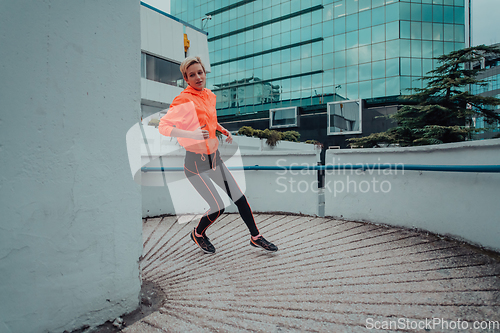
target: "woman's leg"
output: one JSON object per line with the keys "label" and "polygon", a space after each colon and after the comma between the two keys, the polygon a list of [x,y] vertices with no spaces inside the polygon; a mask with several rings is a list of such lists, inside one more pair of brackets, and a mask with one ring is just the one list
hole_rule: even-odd
{"label": "woman's leg", "polygon": [[185,168],[185,173],[189,181],[197,191],[209,205],[210,209],[202,216],[196,229],[196,234],[204,236],[207,229],[224,211],[224,204],[211,180],[207,172],[197,174]]}
{"label": "woman's leg", "polygon": [[247,226],[252,236],[258,236],[260,233],[257,227],[250,207],[248,202],[231,173],[219,158],[217,168],[209,173],[211,179],[221,188],[225,191],[237,207],[241,217]]}
{"label": "woman's leg", "polygon": [[234,178],[223,162],[220,163],[211,175],[212,180],[220,187],[225,190],[228,195],[233,201],[238,208],[240,214],[251,234],[250,244],[255,247],[261,248],[269,252],[274,252],[278,251],[278,247],[264,238],[260,233],[257,227],[250,207],[246,198],[237,184]]}
{"label": "woman's leg", "polygon": [[[198,167],[196,163],[186,163],[185,168],[185,173],[188,179],[195,188],[209,205],[210,209],[203,216],[191,236],[204,252],[210,253],[214,253],[215,249],[206,237],[205,233],[207,229],[224,211],[224,204],[212,182],[215,182],[219,187],[225,191],[238,208],[240,214],[248,228],[252,236],[250,242],[252,246],[259,247],[270,252],[274,252],[278,250],[276,246],[263,238],[257,227],[251,209],[246,198],[239,187],[236,181],[219,156],[217,151],[214,165],[210,159],[211,169],[201,173],[192,171],[187,167],[188,165],[194,170],[199,171]],[[193,162],[191,155],[186,161]]]}

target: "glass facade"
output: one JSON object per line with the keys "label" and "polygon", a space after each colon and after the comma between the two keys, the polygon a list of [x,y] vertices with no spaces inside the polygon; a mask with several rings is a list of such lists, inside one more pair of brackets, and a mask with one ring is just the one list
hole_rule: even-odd
{"label": "glass facade", "polygon": [[[500,74],[490,74],[488,70],[486,70],[486,73],[482,74],[482,78],[485,82],[485,85],[471,85],[470,90],[472,94],[477,95],[487,96],[494,97],[500,100]],[[489,132],[492,133],[496,133],[500,132],[500,123],[496,122],[492,124],[488,124],[483,117],[478,117],[473,120],[475,129],[485,129],[477,133],[482,134]],[[494,60],[490,66],[483,68],[490,68],[497,73],[500,64],[500,60]],[[500,113],[500,105],[495,106],[491,106],[491,109],[497,111],[495,112]]]}
{"label": "glass facade", "polygon": [[486,80],[486,85],[472,85],[471,88],[471,93],[475,95],[483,94],[489,92],[500,89],[500,74],[496,74],[496,75],[489,76]]}
{"label": "glass facade", "polygon": [[[423,81],[417,80],[437,65],[432,58],[466,46],[466,0],[284,0],[276,1],[254,0],[233,1],[225,0],[171,0],[171,14],[208,32],[211,72],[207,78],[207,86],[218,95],[218,115],[236,115],[292,106],[304,106],[343,100],[367,99],[408,94],[407,88],[421,87]],[[212,16],[210,20],[201,20],[208,15]]]}
{"label": "glass facade", "polygon": [[[475,95],[494,97],[500,100],[500,57],[493,55],[489,55],[484,57],[479,61],[472,64],[474,69],[482,69],[476,77],[484,82],[482,85],[476,84],[470,86],[470,92]],[[475,128],[479,130],[476,134],[476,138],[481,139],[494,137],[498,137],[498,133],[500,132],[500,123],[497,121],[490,125],[483,117],[472,118]],[[500,114],[500,105],[496,106],[490,106],[490,109]],[[500,48],[500,44],[493,44],[492,47]]]}

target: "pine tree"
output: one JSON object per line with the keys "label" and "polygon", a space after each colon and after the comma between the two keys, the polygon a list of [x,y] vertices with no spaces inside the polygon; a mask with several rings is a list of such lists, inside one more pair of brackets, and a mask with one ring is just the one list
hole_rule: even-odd
{"label": "pine tree", "polygon": [[401,108],[389,118],[397,121],[397,126],[381,133],[374,133],[365,137],[349,139],[351,147],[376,147],[382,144],[397,144],[401,146],[411,146],[435,144],[463,141],[470,138],[475,129],[470,126],[472,116],[484,117],[485,121],[490,124],[500,120],[500,115],[490,108],[500,104],[500,99],[473,95],[468,91],[468,86],[473,84],[482,85],[487,85],[487,80],[479,80],[475,77],[482,69],[471,65],[486,56],[500,57],[500,50],[490,46],[480,45],[452,52],[437,58],[439,66],[420,79],[427,83],[425,88],[413,88],[414,94],[401,97]]}

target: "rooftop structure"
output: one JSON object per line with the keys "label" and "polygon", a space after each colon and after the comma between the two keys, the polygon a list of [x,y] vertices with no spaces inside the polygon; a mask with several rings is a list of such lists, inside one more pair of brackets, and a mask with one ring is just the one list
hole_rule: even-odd
{"label": "rooftop structure", "polygon": [[[157,187],[144,187],[143,235],[144,245],[141,267],[144,279],[162,288],[166,296],[157,311],[125,328],[126,333],[169,331],[231,332],[266,331],[362,332],[376,329],[397,332],[425,329],[449,332],[459,329],[499,331],[500,258],[498,254],[498,211],[495,207],[496,193],[500,179],[499,140],[468,142],[425,147],[340,150],[327,150],[323,190],[315,186],[321,166],[316,165],[318,153],[303,144],[296,144],[295,150],[253,149],[245,140],[260,140],[237,137],[245,171],[245,195],[249,198],[260,230],[281,249],[275,254],[262,253],[251,247],[243,221],[235,214],[225,214],[206,232],[217,250],[214,255],[205,255],[187,238],[205,208],[190,194],[177,190],[170,180],[176,180],[178,171],[165,163],[173,158],[163,159],[164,168],[143,167],[143,181],[154,181],[168,188]],[[190,197],[190,207],[175,204],[177,196]],[[235,211],[232,205],[225,211]]]}
{"label": "rooftop structure", "polygon": [[472,331],[494,332],[499,330],[500,260],[495,257],[457,242],[412,230],[318,217],[274,214],[258,214],[255,219],[264,233],[281,245],[277,254],[265,254],[249,246],[244,225],[237,214],[226,214],[215,223],[209,235],[217,249],[215,255],[205,255],[186,240],[193,223],[179,224],[175,216],[145,219],[143,226],[144,249],[141,264],[144,279],[152,281],[165,291],[166,297],[159,310],[124,329],[123,333],[196,332],[366,332],[380,330],[392,332],[425,331],[453,332],[467,327]]}

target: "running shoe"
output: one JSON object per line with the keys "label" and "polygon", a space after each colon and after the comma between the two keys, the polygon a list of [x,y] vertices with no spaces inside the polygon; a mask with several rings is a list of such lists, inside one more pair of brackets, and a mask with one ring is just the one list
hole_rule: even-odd
{"label": "running shoe", "polygon": [[266,240],[264,237],[261,236],[255,240],[251,238],[250,243],[252,246],[260,248],[268,252],[274,252],[278,251],[278,247],[276,246],[272,243]]}
{"label": "running shoe", "polygon": [[192,240],[197,244],[204,253],[212,254],[215,253],[215,248],[211,243],[206,235],[201,236],[203,237],[198,237],[195,235],[195,231],[194,228],[190,235]]}

